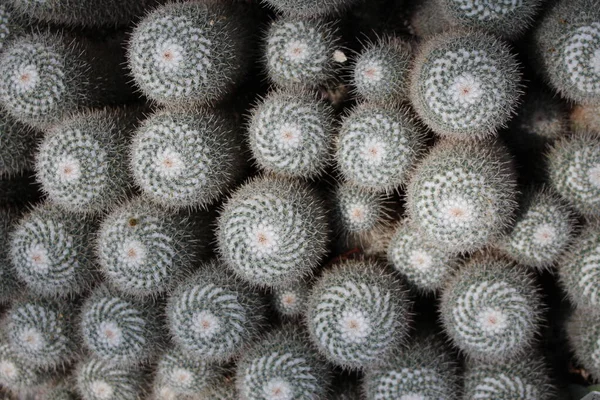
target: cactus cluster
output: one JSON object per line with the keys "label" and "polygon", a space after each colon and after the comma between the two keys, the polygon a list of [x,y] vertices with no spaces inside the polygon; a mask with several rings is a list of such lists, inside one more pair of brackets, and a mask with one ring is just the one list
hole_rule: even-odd
{"label": "cactus cluster", "polygon": [[85,399],[94,400],[121,399],[119,400],[137,400],[145,393],[145,377],[143,371],[137,367],[128,367],[116,366],[109,362],[91,358],[83,362],[79,365],[76,373],[76,378],[78,391]]}

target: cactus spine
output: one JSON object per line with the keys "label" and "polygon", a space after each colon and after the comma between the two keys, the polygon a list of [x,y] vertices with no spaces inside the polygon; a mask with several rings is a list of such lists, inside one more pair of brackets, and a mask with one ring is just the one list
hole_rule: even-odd
{"label": "cactus spine", "polygon": [[136,400],[142,397],[145,391],[144,388],[146,382],[146,378],[140,367],[128,367],[116,366],[111,363],[92,358],[80,364],[76,373],[77,388],[82,397],[87,400]]}

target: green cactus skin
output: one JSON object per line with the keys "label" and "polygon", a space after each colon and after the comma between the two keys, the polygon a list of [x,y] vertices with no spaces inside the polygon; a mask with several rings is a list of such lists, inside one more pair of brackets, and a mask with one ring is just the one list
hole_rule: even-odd
{"label": "green cactus skin", "polygon": [[205,109],[190,110],[184,109],[170,109],[159,111],[144,121],[137,131],[131,146],[131,169],[137,185],[142,189],[143,195],[156,203],[166,207],[204,207],[214,202],[233,185],[244,165],[241,148],[233,122],[224,115]]}
{"label": "green cactus skin", "polygon": [[345,237],[358,237],[363,236],[376,229],[386,220],[387,214],[387,210],[385,204],[385,197],[380,193],[369,191],[353,185],[345,184],[340,184],[334,193],[334,208],[335,218],[339,229]]}
{"label": "green cactus skin", "polygon": [[597,104],[600,100],[600,3],[596,0],[561,0],[556,3],[549,12],[544,15],[534,33],[534,43],[539,67],[553,88],[563,97],[574,102],[587,104],[591,103]]}
{"label": "green cactus skin", "polygon": [[516,206],[516,180],[505,149],[496,143],[487,143],[448,141],[442,141],[435,146],[417,168],[407,188],[406,207],[411,223],[426,240],[449,251],[458,252],[472,251],[491,243],[504,233],[506,227],[511,223]]}
{"label": "green cactus skin", "polygon": [[83,342],[95,357],[104,361],[123,366],[134,365],[145,361],[154,356],[160,344],[160,321],[152,310],[153,303],[147,302],[141,302],[112,290],[105,286],[100,286],[85,300],[81,312],[79,326]]}
{"label": "green cactus skin", "polygon": [[464,380],[465,389],[464,398],[469,399],[525,400],[533,399],[542,400],[554,399],[555,389],[550,380],[543,359],[532,354],[527,356],[500,362],[484,362],[471,360],[467,363]]}
{"label": "green cactus skin", "polygon": [[381,366],[369,369],[365,373],[363,381],[363,391],[368,399],[388,400],[405,399],[439,399],[458,400],[458,385],[457,378],[458,374],[455,362],[450,352],[441,341],[433,337],[420,337],[410,342],[407,348],[400,349],[394,357]]}
{"label": "green cactus skin", "polygon": [[423,146],[424,137],[422,132],[406,109],[400,109],[391,105],[381,105],[364,103],[353,108],[343,121],[338,139],[335,157],[338,170],[348,183],[370,190],[382,192],[390,192],[405,184],[410,170],[416,162]]}
{"label": "green cactus skin", "polygon": [[426,41],[419,50],[410,77],[410,100],[423,122],[439,135],[462,140],[474,140],[488,138],[496,135],[498,128],[505,126],[515,110],[520,94],[520,86],[521,76],[516,59],[506,44],[487,34],[459,31],[437,35]]}
{"label": "green cactus skin", "polygon": [[14,303],[8,311],[5,331],[7,335],[8,342],[11,348],[18,357],[31,366],[43,368],[54,368],[72,361],[77,357],[78,347],[76,342],[73,322],[74,318],[73,306],[69,303],[29,298]]}
{"label": "green cactus skin", "polygon": [[125,110],[103,110],[83,112],[68,118],[51,128],[44,137],[36,155],[36,176],[50,201],[71,212],[92,213],[104,210],[122,201],[131,191],[131,179],[127,167],[127,149],[129,136],[135,118]]}
{"label": "green cactus skin", "polygon": [[541,270],[546,269],[553,265],[564,252],[574,236],[575,221],[572,212],[552,191],[542,189],[528,194],[523,203],[513,228],[511,232],[504,238],[499,246],[505,254],[520,264],[532,267]]}
{"label": "green cactus skin", "polygon": [[596,308],[592,309],[588,309],[581,307],[577,307],[567,321],[566,326],[567,336],[569,344],[575,356],[575,360],[579,363],[591,374],[594,381],[600,381],[600,317]]}
{"label": "green cactus skin", "polygon": [[29,362],[18,357],[8,344],[2,343],[0,346],[0,384],[13,391],[18,391],[22,389],[31,389],[42,385],[48,382],[54,376],[50,373],[37,367],[33,367]]}
{"label": "green cactus skin", "polygon": [[389,36],[367,45],[357,57],[353,64],[351,77],[356,95],[368,102],[385,103],[407,99],[408,92],[408,74],[412,56],[410,44],[397,37]]}
{"label": "green cactus skin", "polygon": [[16,222],[17,222],[20,215],[16,209],[11,207],[0,207],[0,304],[9,304],[18,294],[22,289],[22,285],[18,279],[10,258],[10,235]]}
{"label": "green cactus skin", "polygon": [[[36,142],[40,136],[39,132],[17,121],[13,118],[4,110],[0,107],[0,176],[11,176],[16,175],[32,168]],[[1,17],[2,7],[0,4],[0,19]]]}
{"label": "green cactus skin", "polygon": [[85,400],[136,400],[143,398],[147,378],[140,367],[130,367],[118,366],[101,360],[90,358],[79,365],[76,373],[76,377],[78,392]]}
{"label": "green cactus skin", "polygon": [[595,218],[600,217],[600,134],[582,131],[575,133],[568,137],[564,137],[556,142],[548,154],[548,174],[551,185],[560,196],[586,217]]}
{"label": "green cactus skin", "polygon": [[298,86],[312,88],[325,84],[336,76],[337,63],[334,54],[339,46],[339,32],[330,24],[326,24],[316,19],[281,18],[273,21],[268,29],[265,40],[264,61],[267,74],[271,81],[281,87],[287,88]]}
{"label": "green cactus skin", "polygon": [[302,182],[271,177],[260,177],[251,180],[236,191],[226,203],[218,220],[218,247],[225,264],[243,279],[252,284],[265,287],[281,287],[292,283],[311,273],[325,255],[328,235],[328,227],[324,208],[314,192]]}
{"label": "green cactus skin", "polygon": [[379,263],[372,261],[345,261],[328,270],[317,280],[311,292],[306,318],[312,341],[331,363],[349,369],[371,368],[383,362],[392,355],[395,349],[403,343],[408,331],[410,302],[398,281]]}
{"label": "green cactus skin", "polygon": [[306,309],[310,290],[310,286],[306,281],[302,280],[289,285],[273,289],[271,302],[279,316],[285,319],[293,319],[301,317],[304,313]]}
{"label": "green cactus skin", "polygon": [[358,0],[260,0],[267,5],[284,14],[299,17],[312,17],[323,16],[329,14],[333,14],[340,11],[356,2]]}
{"label": "green cactus skin", "polygon": [[16,223],[10,237],[10,258],[17,276],[25,283],[31,291],[40,296],[49,297],[63,297],[81,293],[92,285],[98,279],[98,273],[94,258],[93,243],[96,226],[94,220],[74,215],[46,203],[33,209]]}
{"label": "green cactus skin", "polygon": [[398,224],[387,248],[387,260],[408,282],[418,290],[426,293],[437,292],[447,281],[456,269],[458,260],[457,254],[428,242],[417,232],[411,228],[409,222],[405,220]]}
{"label": "green cactus skin", "polygon": [[575,105],[572,109],[570,116],[571,130],[576,131],[591,131],[600,134],[600,105]]}
{"label": "green cactus skin", "polygon": [[177,274],[189,270],[194,260],[199,254],[199,246],[202,242],[195,231],[197,227],[193,216],[185,212],[169,211],[148,202],[137,197],[112,212],[102,221],[97,238],[97,254],[101,269],[108,279],[111,285],[126,293],[136,296],[148,296],[160,293],[170,288]]}
{"label": "green cactus skin", "polygon": [[169,326],[174,342],[188,353],[208,361],[225,362],[237,356],[252,342],[263,327],[265,308],[264,299],[246,283],[229,273],[220,262],[214,261],[201,266],[199,271],[185,281],[169,298],[166,312]]}
{"label": "green cactus skin", "polygon": [[128,55],[128,63],[135,81],[143,93],[152,100],[162,104],[181,104],[210,103],[220,100],[231,91],[245,69],[247,45],[250,36],[244,28],[244,21],[224,3],[191,1],[170,3],[156,9],[145,17],[135,29],[129,42]]}
{"label": "green cactus skin", "polygon": [[310,344],[307,337],[294,326],[286,326],[269,334],[243,355],[238,364],[236,378],[236,383],[240,396],[240,400],[266,400],[279,399],[283,400],[302,399],[324,400],[328,398],[328,392],[330,381],[330,373],[329,368],[324,359]]}
{"label": "green cactus skin", "polygon": [[248,130],[249,142],[253,157],[259,167],[269,172],[288,177],[309,178],[317,177],[330,162],[335,127],[335,123],[333,118],[334,110],[327,102],[317,100],[315,96],[303,91],[282,91],[271,93],[259,104],[254,108]]}
{"label": "green cactus skin", "polygon": [[456,346],[470,358],[499,362],[514,359],[527,351],[537,332],[542,316],[542,308],[539,290],[535,284],[533,278],[526,269],[511,262],[488,254],[479,254],[469,261],[451,278],[443,289],[440,309],[441,319],[446,332]]}

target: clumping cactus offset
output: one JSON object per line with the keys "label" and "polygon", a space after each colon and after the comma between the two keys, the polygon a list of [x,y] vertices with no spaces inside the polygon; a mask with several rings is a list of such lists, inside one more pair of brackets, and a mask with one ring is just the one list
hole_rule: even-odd
{"label": "clumping cactus offset", "polygon": [[214,261],[201,265],[199,271],[185,281],[169,298],[166,312],[169,326],[174,342],[187,352],[208,361],[225,362],[240,354],[259,334],[264,322],[265,303],[262,297],[247,284],[227,271],[220,262]]}
{"label": "clumping cactus offset", "polygon": [[540,295],[532,277],[527,270],[510,262],[494,256],[481,254],[476,256],[460,268],[443,289],[440,311],[442,322],[446,332],[458,348],[471,358],[500,362],[513,359],[527,351],[537,332],[541,317],[542,306]]}
{"label": "clumping cactus offset", "polygon": [[285,14],[302,17],[316,17],[334,13],[343,9],[355,3],[358,0],[262,0],[264,3]]}
{"label": "clumping cactus offset", "polygon": [[0,384],[11,390],[17,391],[23,389],[30,389],[45,384],[54,376],[50,373],[37,367],[33,367],[29,362],[18,357],[8,344],[2,343],[0,346]]}
{"label": "clumping cactus offset", "polygon": [[340,184],[336,189],[333,197],[334,203],[333,205],[337,227],[345,238],[355,239],[360,239],[377,229],[386,222],[387,216],[385,201],[386,197],[380,193],[366,190],[356,186],[348,184]]}
{"label": "clumping cactus offset", "polygon": [[406,183],[409,172],[416,162],[423,146],[424,138],[423,133],[407,110],[398,108],[392,105],[380,105],[368,103],[364,103],[355,107],[343,121],[338,139],[335,155],[338,169],[347,182],[366,189],[383,192],[391,192]]}
{"label": "clumping cactus offset", "polygon": [[99,286],[85,301],[82,308],[80,318],[80,328],[82,341],[95,357],[104,361],[120,365],[133,365],[150,359],[155,353],[160,343],[160,322],[156,313],[151,310],[156,306],[149,302],[141,302],[116,292],[104,286]]}
{"label": "clumping cactus offset", "polygon": [[223,3],[211,1],[207,2],[192,1],[169,3],[156,9],[145,17],[133,31],[128,50],[128,63],[135,82],[147,97],[162,104],[177,104],[210,103],[220,100],[231,91],[245,70],[250,34],[243,28],[246,24],[238,13]]}
{"label": "clumping cactus offset", "polygon": [[566,324],[567,336],[570,346],[575,355],[575,359],[591,374],[594,381],[600,381],[600,316],[595,308],[593,309],[578,307],[573,312]]}
{"label": "clumping cactus offset", "polygon": [[[15,175],[29,169],[33,166],[33,161],[36,141],[39,137],[40,133],[26,125],[19,122],[13,118],[4,110],[0,107],[0,176]],[[0,7],[0,18],[1,16],[1,5]]]}
{"label": "clumping cactus offset", "polygon": [[510,51],[507,45],[491,35],[479,33],[457,31],[438,35],[426,41],[419,50],[410,77],[410,100],[424,123],[439,135],[464,140],[472,140],[488,138],[496,135],[498,128],[505,126],[514,111],[519,99],[521,75],[516,58]]}
{"label": "clumping cactus offset", "polygon": [[63,297],[81,293],[92,285],[98,278],[97,268],[94,259],[93,242],[95,231],[95,225],[93,220],[89,218],[82,218],[50,205],[44,204],[37,207],[20,219],[13,229],[10,239],[10,256],[12,264],[17,275],[28,287],[33,292],[38,295],[48,297]]}
{"label": "clumping cactus offset", "polygon": [[317,196],[309,186],[299,181],[270,177],[260,177],[251,180],[236,191],[226,203],[218,220],[218,248],[226,264],[241,278],[255,285],[270,287],[280,287],[299,280],[312,272],[327,253],[328,225],[326,219],[326,212]]}
{"label": "clumping cactus offset", "polygon": [[372,368],[392,356],[394,352],[404,341],[408,332],[410,302],[401,285],[385,267],[374,261],[355,261],[340,262],[324,273],[316,282],[311,292],[306,318],[312,341],[331,363],[350,369]]}
{"label": "clumping cactus offset", "polygon": [[404,276],[409,283],[419,290],[425,292],[436,292],[446,283],[457,267],[458,259],[457,254],[424,240],[423,236],[410,227],[409,222],[405,220],[398,224],[387,248],[387,259],[394,269]]}
{"label": "clumping cactus offset", "polygon": [[444,141],[435,146],[417,168],[407,188],[407,211],[412,225],[418,229],[425,239],[449,251],[460,252],[469,252],[485,246],[501,236],[512,220],[516,205],[516,180],[505,149],[496,143]]}
{"label": "clumping cactus offset", "polygon": [[600,3],[596,0],[561,0],[554,4],[550,12],[546,13],[537,27],[534,34],[534,41],[536,53],[542,71],[552,87],[567,99],[580,103],[599,104],[600,96]]}
{"label": "clumping cactus offset", "polygon": [[273,289],[272,298],[272,303],[277,313],[284,318],[298,318],[302,316],[306,310],[310,288],[309,283],[304,280],[302,280],[286,286]]}
{"label": "clumping cactus offset", "polygon": [[140,367],[131,367],[117,366],[108,362],[91,358],[79,364],[76,374],[76,379],[78,391],[85,400],[138,400],[144,396],[147,378]]}
{"label": "clumping cactus offset", "polygon": [[101,111],[87,111],[68,118],[51,128],[44,137],[36,155],[36,176],[50,201],[71,212],[96,212],[104,210],[122,201],[132,189],[127,166],[127,145],[134,118],[124,110],[103,110]]}
{"label": "clumping cactus offset", "polygon": [[407,348],[399,349],[397,353],[389,360],[380,366],[366,370],[363,382],[363,391],[368,399],[388,400],[407,399],[439,399],[458,400],[458,379],[457,365],[452,356],[449,349],[445,347],[441,341],[434,337],[419,337],[410,341]]}
{"label": "clumping cactus offset", "polygon": [[568,202],[578,211],[587,217],[596,218],[600,217],[600,134],[582,131],[556,141],[554,145],[548,154],[548,173],[551,185],[562,198]]}
{"label": "clumping cactus offset", "polygon": [[338,63],[335,58],[335,51],[340,52],[338,41],[338,32],[331,24],[327,24],[316,19],[304,19],[282,18],[272,22],[267,32],[265,40],[264,61],[268,77],[276,84],[281,87],[287,88],[295,86],[314,87],[324,84],[335,77]]}
{"label": "clumping cactus offset", "polygon": [[18,294],[22,290],[22,286],[18,279],[10,258],[10,235],[16,222],[17,222],[20,215],[15,209],[0,207],[0,304],[6,304],[11,302]]}
{"label": "clumping cactus offset", "polygon": [[253,157],[259,167],[269,172],[284,176],[303,178],[313,178],[319,175],[330,162],[334,133],[335,123],[333,117],[333,108],[327,103],[306,92],[290,91],[272,92],[260,103],[254,108],[248,129],[249,142]]}

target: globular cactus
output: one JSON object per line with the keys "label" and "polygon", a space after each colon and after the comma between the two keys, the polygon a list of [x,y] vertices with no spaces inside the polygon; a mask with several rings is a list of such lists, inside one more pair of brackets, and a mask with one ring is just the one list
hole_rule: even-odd
{"label": "globular cactus", "polygon": [[306,310],[310,288],[309,283],[304,280],[302,280],[286,286],[273,289],[272,298],[272,304],[278,314],[284,318],[298,318],[302,316]]}
{"label": "globular cactus", "polygon": [[356,94],[361,98],[369,102],[382,103],[405,100],[408,93],[408,76],[412,53],[409,43],[393,36],[380,39],[376,42],[369,44],[357,57],[352,68],[352,82]]}
{"label": "globular cactus", "polygon": [[76,373],[77,388],[80,395],[87,400],[137,400],[144,397],[145,392],[145,387],[147,383],[147,377],[140,366],[133,367],[117,366],[111,363],[93,358],[90,358],[81,363],[78,367]]}
{"label": "globular cactus", "polygon": [[335,157],[338,169],[345,180],[350,183],[369,190],[384,192],[390,192],[405,184],[410,170],[414,165],[423,146],[424,137],[422,132],[406,109],[400,109],[392,105],[381,105],[365,103],[354,107],[343,121],[338,139]]}
{"label": "globular cactus", "polygon": [[101,360],[119,365],[134,365],[147,360],[154,356],[161,343],[161,323],[156,312],[151,311],[157,306],[148,301],[141,302],[103,286],[99,286],[85,301],[81,311],[79,325],[82,341],[95,357]]}
{"label": "globular cactus", "polygon": [[74,215],[51,205],[44,204],[33,209],[18,221],[10,235],[10,256],[12,264],[17,275],[35,294],[46,297],[63,297],[78,294],[90,287],[98,277],[93,251],[95,228],[94,220]]}
{"label": "globular cactus", "polygon": [[325,210],[317,196],[307,185],[297,181],[271,177],[261,177],[251,180],[236,191],[226,203],[219,218],[217,235],[219,251],[226,265],[244,280],[255,285],[270,287],[281,287],[292,283],[311,273],[326,254],[328,227]]}
{"label": "globular cactus", "polygon": [[443,399],[454,400],[458,399],[457,365],[449,349],[445,347],[442,341],[434,337],[419,337],[410,341],[407,348],[399,349],[393,358],[380,366],[366,370],[362,386],[367,399],[389,400],[404,399]]}
{"label": "globular cactus", "polygon": [[322,275],[312,288],[306,318],[312,341],[331,363],[350,369],[371,368],[382,363],[392,356],[394,352],[404,341],[408,331],[410,303],[401,285],[385,267],[374,261],[362,261],[357,260],[338,263]]}
{"label": "globular cactus", "polygon": [[527,400],[531,399],[546,400],[554,399],[555,389],[552,384],[543,359],[530,350],[532,354],[500,362],[486,362],[471,360],[467,362],[464,379],[464,398],[475,399],[520,400]]}
{"label": "globular cactus", "polygon": [[22,289],[22,285],[18,279],[10,258],[10,234],[20,215],[16,209],[9,207],[0,207],[0,304],[6,304],[11,302],[18,294]]}
{"label": "globular cactus", "polygon": [[159,7],[145,17],[133,31],[128,48],[128,64],[136,84],[148,98],[162,104],[177,104],[210,103],[220,100],[230,92],[245,70],[249,35],[243,27],[247,24],[234,10],[223,3],[210,2],[180,2],[170,3]]}
{"label": "globular cactus", "polygon": [[45,370],[38,367],[34,367],[25,360],[21,359],[11,348],[8,344],[2,343],[0,346],[0,384],[11,390],[16,391],[23,389],[31,389],[45,384],[53,378],[53,374]]}
{"label": "globular cactus", "polygon": [[470,358],[500,362],[510,360],[526,352],[534,339],[541,321],[542,306],[539,291],[532,277],[527,270],[510,262],[488,254],[479,254],[462,266],[443,288],[440,311],[441,319],[446,332],[456,346]]}
{"label": "globular cactus", "polygon": [[570,116],[571,128],[574,131],[592,131],[596,133],[600,133],[600,105],[576,105],[572,108]]}
{"label": "globular cactus", "polygon": [[409,283],[417,289],[424,292],[436,292],[443,286],[454,272],[457,266],[458,258],[456,253],[447,250],[442,247],[438,247],[424,239],[422,235],[417,232],[410,226],[409,222],[405,220],[398,224],[387,248],[387,260]]}
{"label": "globular cactus", "polygon": [[554,145],[548,154],[548,172],[550,183],[557,193],[577,210],[585,216],[593,218],[600,216],[600,134],[590,132],[580,131],[556,141]]}
{"label": "globular cactus", "polygon": [[520,84],[521,76],[515,56],[510,51],[508,46],[491,35],[471,32],[459,31],[437,35],[426,41],[419,50],[410,77],[410,100],[423,122],[439,135],[464,140],[474,140],[487,138],[496,135],[498,129],[507,123],[516,107],[520,94]]}
{"label": "globular cactus", "polygon": [[595,104],[600,101],[600,3],[596,0],[562,0],[555,3],[551,10],[543,16],[534,33],[535,53],[539,67],[553,88],[565,98],[574,102]]}
{"label": "globular cactus", "polygon": [[7,4],[2,3],[4,4],[0,4],[0,52],[4,51],[3,50],[10,41],[14,40],[15,37],[22,33],[23,28],[20,26],[21,18],[15,13],[14,9]]}
{"label": "globular cactus", "polygon": [[329,398],[330,370],[324,359],[310,344],[306,335],[291,326],[285,326],[267,335],[242,356],[238,363],[236,377],[236,383],[241,400],[304,399],[324,400]]}
{"label": "globular cactus", "polygon": [[600,317],[596,308],[592,309],[581,307],[577,307],[567,321],[566,326],[567,336],[570,347],[574,354],[577,361],[581,365],[591,374],[594,381],[600,381]]}
{"label": "globular cactus", "polygon": [[295,86],[314,87],[325,84],[335,77],[338,63],[335,58],[335,54],[340,54],[338,32],[333,26],[314,19],[304,19],[283,18],[273,21],[267,31],[265,40],[264,59],[267,74],[271,81],[281,87],[287,88]]}
{"label": "globular cactus", "polygon": [[188,353],[208,361],[224,362],[240,354],[256,337],[263,325],[265,305],[261,296],[244,282],[227,272],[222,264],[216,261],[201,265],[200,270],[188,279],[169,298],[166,312],[169,326],[174,342]]}
{"label": "globular cactus", "polygon": [[131,169],[136,182],[141,189],[144,196],[156,203],[168,207],[204,207],[216,201],[220,195],[231,187],[244,164],[241,150],[233,122],[228,117],[206,109],[191,110],[183,109],[169,109],[159,111],[145,120],[137,130],[131,145]]}
{"label": "globular cactus", "polygon": [[575,221],[573,215],[567,206],[555,194],[547,190],[539,190],[528,193],[524,200],[515,223],[510,233],[502,239],[499,246],[505,254],[522,265],[530,266],[541,270],[549,267],[555,263],[568,246],[574,234]]}
{"label": "globular cactus", "polygon": [[516,207],[516,180],[505,149],[496,143],[488,143],[444,141],[435,146],[417,168],[407,188],[406,207],[411,223],[427,241],[434,242],[437,246],[453,252],[468,252],[482,247],[501,236],[511,221]]}
{"label": "globular cactus", "polygon": [[302,17],[312,17],[321,16],[337,12],[351,5],[357,1],[355,0],[261,0],[276,10],[285,14]]}
{"label": "globular cactus", "polygon": [[37,152],[35,169],[37,178],[50,201],[71,212],[91,213],[101,211],[117,204],[126,197],[131,190],[131,180],[127,166],[127,153],[128,137],[135,119],[124,110],[103,110],[101,111],[87,111],[68,118],[51,128],[44,137]]}
{"label": "globular cactus", "polygon": [[72,305],[68,303],[31,298],[27,298],[20,301],[15,302],[8,311],[5,330],[10,347],[19,358],[33,367],[48,368],[54,368],[70,362],[77,358],[78,345],[75,339],[74,322],[74,313]]}
{"label": "globular cactus", "polygon": [[111,285],[127,293],[137,296],[147,296],[163,292],[170,288],[176,275],[191,268],[191,263],[198,255],[200,238],[196,232],[194,217],[184,212],[169,211],[138,198],[114,210],[102,220],[97,239],[97,253],[102,272],[106,275]]}
{"label": "globular cactus", "polygon": [[[0,108],[0,176],[15,175],[29,169],[33,166],[33,162],[35,146],[40,134],[39,132],[15,120],[4,110]],[[2,7],[0,4],[0,17],[1,19]]]}
{"label": "globular cactus", "polygon": [[335,126],[332,107],[324,101],[320,101],[307,92],[297,91],[272,92],[260,103],[254,108],[248,129],[249,142],[253,157],[259,167],[269,172],[284,176],[303,178],[313,178],[319,175],[330,162]]}

